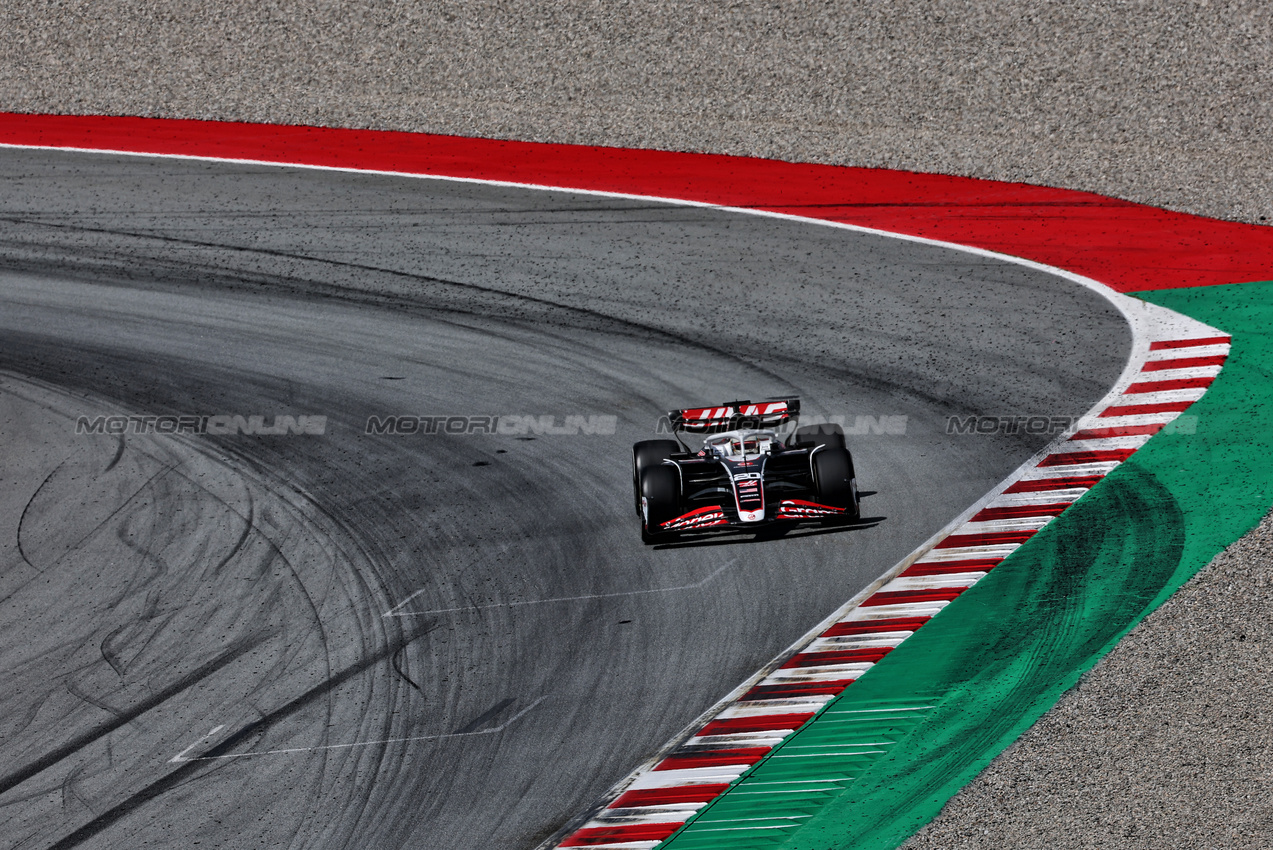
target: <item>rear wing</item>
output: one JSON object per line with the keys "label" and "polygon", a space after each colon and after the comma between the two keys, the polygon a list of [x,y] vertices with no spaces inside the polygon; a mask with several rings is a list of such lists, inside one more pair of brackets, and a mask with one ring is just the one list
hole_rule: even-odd
{"label": "rear wing", "polygon": [[800,404],[799,399],[783,399],[759,402],[743,401],[730,402],[717,406],[669,411],[667,415],[673,432],[682,431],[696,433],[714,433],[739,429],[758,428],[777,428],[793,420],[798,416]]}

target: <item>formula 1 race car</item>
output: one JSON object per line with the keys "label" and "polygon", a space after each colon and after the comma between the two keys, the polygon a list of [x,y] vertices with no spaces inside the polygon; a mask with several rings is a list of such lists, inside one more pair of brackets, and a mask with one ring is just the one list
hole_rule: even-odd
{"label": "formula 1 race car", "polygon": [[[821,523],[849,522],[861,517],[852,457],[845,446],[843,430],[832,423],[796,428],[784,443],[776,430],[794,422],[799,413],[798,398],[761,402],[737,401],[717,406],[670,411],[666,418],[676,439],[644,440],[633,445],[633,479],[636,508],[642,522],[642,540],[651,544],[688,532],[756,530],[766,525],[815,521]],[[681,432],[707,435],[700,450],[692,450],[680,437]]]}

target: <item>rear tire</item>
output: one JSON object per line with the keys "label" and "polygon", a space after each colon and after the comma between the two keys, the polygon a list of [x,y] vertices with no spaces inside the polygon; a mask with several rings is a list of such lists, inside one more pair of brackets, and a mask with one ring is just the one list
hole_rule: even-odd
{"label": "rear tire", "polygon": [[797,428],[793,433],[791,444],[793,447],[806,448],[812,448],[818,446],[824,446],[828,448],[845,449],[845,440],[842,427],[833,423],[823,423]]}
{"label": "rear tire", "polygon": [[680,500],[680,484],[678,471],[669,465],[661,465],[648,468],[642,474],[640,484],[640,493],[644,503],[642,507],[642,538],[644,542],[651,543],[667,539],[672,533],[658,531],[660,524],[677,517]]}
{"label": "rear tire", "polygon": [[833,507],[845,509],[845,519],[856,520],[860,518],[860,508],[852,458],[848,450],[841,448],[825,448],[816,452],[813,457],[815,485],[819,503]]}
{"label": "rear tire", "polygon": [[641,476],[647,469],[661,465],[664,460],[683,450],[679,443],[674,440],[648,440],[635,443],[633,447],[633,480],[635,508],[639,517],[641,513]]}

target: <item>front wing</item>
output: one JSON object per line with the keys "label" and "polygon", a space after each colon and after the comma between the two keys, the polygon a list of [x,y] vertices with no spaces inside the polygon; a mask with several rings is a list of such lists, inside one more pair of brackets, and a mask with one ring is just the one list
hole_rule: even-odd
{"label": "front wing", "polygon": [[743,523],[734,507],[727,505],[714,505],[697,507],[673,519],[660,523],[659,532],[686,532],[712,530],[757,528],[775,522],[821,521],[846,517],[848,509],[824,505],[807,500],[787,498],[778,500],[775,508],[771,502],[764,521]]}

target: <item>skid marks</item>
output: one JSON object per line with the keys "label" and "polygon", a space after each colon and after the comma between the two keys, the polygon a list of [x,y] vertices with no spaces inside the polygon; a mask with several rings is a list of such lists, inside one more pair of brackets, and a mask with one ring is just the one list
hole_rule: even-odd
{"label": "skid marks", "polygon": [[[366,711],[366,705],[394,700],[406,683],[390,671],[389,656],[428,629],[424,622],[408,630],[377,615],[386,603],[366,581],[376,575],[358,546],[302,497],[247,465],[229,461],[217,448],[174,439],[129,435],[123,443],[67,437],[30,462],[50,470],[28,500],[10,553],[20,566],[3,585],[5,613],[0,658],[11,686],[0,697],[0,810],[8,832],[35,846],[72,847],[119,823],[122,837],[146,826],[120,823],[144,804],[215,772],[236,769],[226,761],[172,762],[173,743],[220,725],[236,731],[220,742],[323,745],[331,724],[346,725],[369,741],[383,740],[396,730],[397,712]],[[350,807],[337,830],[348,832],[367,803],[341,792],[353,772],[378,771],[385,745],[361,747],[354,757],[318,753],[313,771],[253,770],[252,792],[243,772],[216,784],[219,804],[262,816],[254,842],[272,846],[289,840],[265,818],[274,797],[260,787],[295,789],[326,806]],[[47,398],[48,433],[74,435],[55,420],[83,410],[85,400],[59,397],[56,390],[3,378],[28,398]],[[165,825],[175,843],[197,838],[198,822]],[[314,841],[331,827],[314,823]]]}

